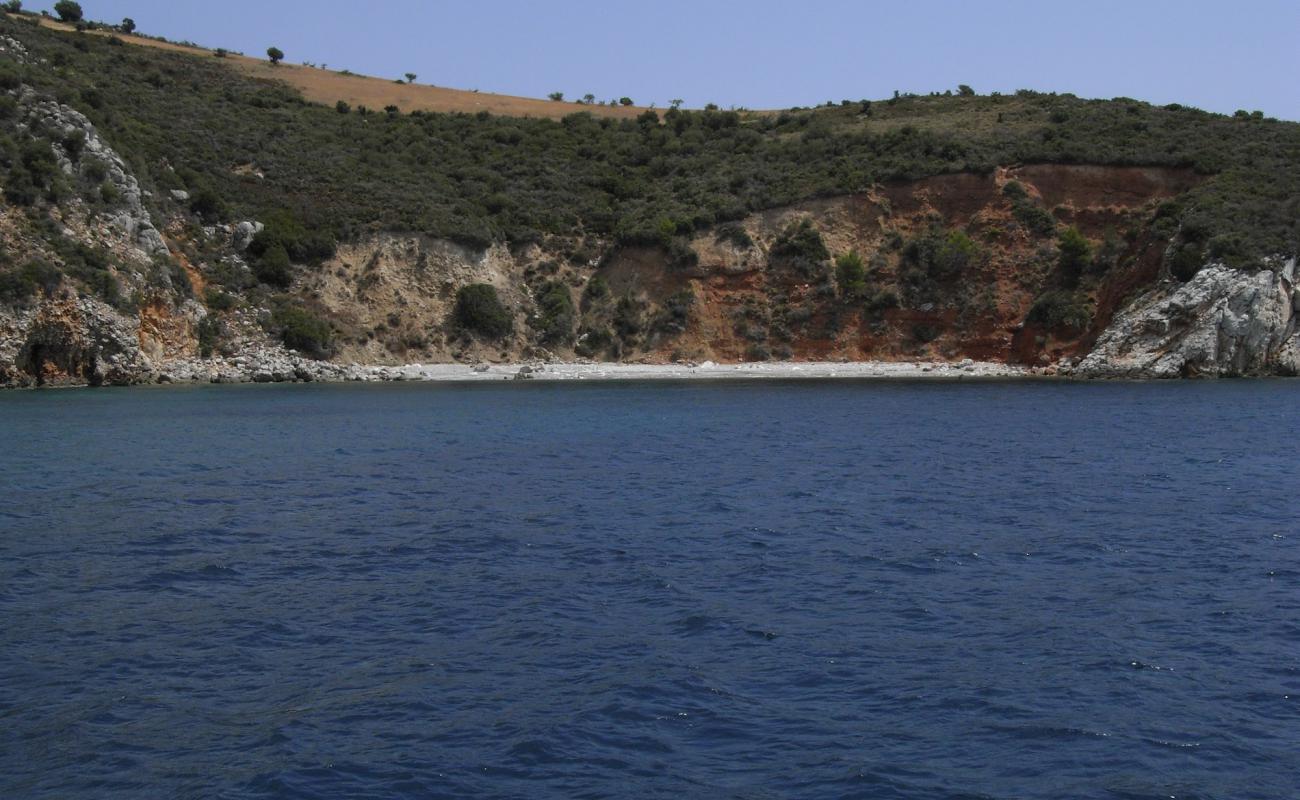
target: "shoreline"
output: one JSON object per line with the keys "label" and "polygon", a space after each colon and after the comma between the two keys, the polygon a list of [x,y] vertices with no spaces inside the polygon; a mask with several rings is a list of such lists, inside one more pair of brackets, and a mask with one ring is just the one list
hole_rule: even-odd
{"label": "shoreline", "polygon": [[484,365],[473,367],[462,365],[411,365],[400,367],[368,368],[388,375],[377,380],[428,382],[534,381],[551,382],[583,381],[590,382],[706,380],[793,380],[880,379],[994,379],[1040,377],[1023,368],[988,362],[751,362],[735,364],[719,364],[708,362],[696,364],[559,363]]}
{"label": "shoreline", "polygon": [[342,364],[312,360],[299,355],[278,358],[218,357],[209,360],[185,359],[166,361],[146,370],[104,370],[94,378],[55,376],[41,384],[25,382],[0,385],[6,389],[63,388],[93,388],[105,386],[189,386],[290,383],[478,383],[508,381],[550,382],[714,381],[765,380],[782,381],[889,380],[973,381],[978,380],[1047,380],[1068,377],[1068,368],[1030,368],[993,362],[858,361],[854,362],[774,362],[649,364],[588,362],[530,362],[474,365],[459,363],[388,365]]}
{"label": "shoreline", "polygon": [[495,381],[574,382],[728,380],[963,379],[1014,379],[1050,377],[1046,371],[992,362],[963,361],[959,362],[778,362],[651,364],[567,362],[531,362],[504,364],[410,364],[398,366],[340,364],[296,360],[279,368],[204,362],[183,362],[171,370],[164,368],[151,383],[168,384],[203,383],[382,382],[473,383]]}

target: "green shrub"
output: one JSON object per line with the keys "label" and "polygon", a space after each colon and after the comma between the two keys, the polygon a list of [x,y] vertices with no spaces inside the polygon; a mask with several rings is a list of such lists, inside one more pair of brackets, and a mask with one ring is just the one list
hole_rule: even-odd
{"label": "green shrub", "polygon": [[873,314],[877,314],[889,309],[897,308],[901,305],[901,300],[897,292],[893,289],[884,289],[875,293],[867,302],[865,307],[867,312]]}
{"label": "green shrub", "polygon": [[211,357],[219,341],[222,329],[221,322],[213,315],[209,314],[200,321],[197,327],[197,338],[201,358],[207,359]]}
{"label": "green shrub", "polygon": [[276,242],[253,260],[252,266],[254,274],[260,282],[275,287],[284,289],[289,287],[292,283],[293,277],[291,261],[288,253],[282,244]]}
{"label": "green shrub", "polygon": [[1075,334],[1082,333],[1091,324],[1094,308],[1092,303],[1084,294],[1068,291],[1053,291],[1042,296],[1035,302],[1027,316],[1026,321],[1039,325],[1049,330]]}
{"label": "green shrub", "polygon": [[587,306],[596,301],[602,300],[609,296],[610,292],[608,283],[603,277],[596,275],[591,278],[584,289],[583,296],[583,305]]}
{"label": "green shrub", "polygon": [[[902,260],[905,265],[911,265],[923,269],[923,274],[936,279],[949,279],[963,271],[979,257],[979,247],[962,230],[945,231],[935,227],[907,242],[902,251]],[[918,281],[921,275],[913,275]]]}
{"label": "green shrub", "polygon": [[715,237],[717,241],[727,242],[741,249],[751,249],[754,245],[754,240],[742,225],[733,222],[720,225],[715,232]]}
{"label": "green shrub", "polygon": [[654,330],[667,334],[679,334],[685,332],[689,323],[690,313],[696,301],[696,296],[690,288],[685,288],[673,294],[664,301],[661,311],[654,321]]}
{"label": "green shrub", "polygon": [[472,284],[462,287],[457,294],[454,316],[456,324],[463,329],[493,339],[502,339],[513,332],[513,318],[509,311],[502,303],[495,287],[488,284]]}
{"label": "green shrub", "polygon": [[81,130],[75,130],[63,136],[61,143],[66,153],[73,162],[78,161],[85,147],[87,139],[85,132]]}
{"label": "green shrub", "polygon": [[913,326],[912,331],[912,336],[918,343],[927,344],[937,340],[942,334],[941,329],[934,325],[921,323]]}
{"label": "green shrub", "polygon": [[566,344],[572,341],[577,317],[577,311],[568,287],[561,280],[547,282],[538,295],[535,325],[540,334],[541,341],[548,344]]}
{"label": "green shrub", "polygon": [[266,53],[268,58],[273,66],[278,64],[285,56],[284,52],[277,47],[274,46],[267,49]]}
{"label": "green shrub", "polygon": [[615,342],[613,334],[606,328],[585,328],[580,331],[575,351],[579,355],[586,358],[594,358],[609,353]]}
{"label": "green shrub", "polygon": [[797,223],[793,223],[782,232],[772,247],[772,255],[777,258],[814,263],[821,263],[829,260],[830,254],[820,233],[808,218],[804,218]]}
{"label": "green shrub", "polygon": [[973,263],[978,256],[978,247],[962,230],[952,230],[944,239],[936,255],[935,267],[942,276],[951,276],[961,272]]}
{"label": "green shrub", "polygon": [[614,321],[615,332],[623,339],[628,341],[641,332],[643,324],[643,304],[630,296],[620,298],[615,308]]}
{"label": "green shrub", "polygon": [[1166,259],[1166,264],[1170,273],[1175,279],[1185,282],[1191,280],[1201,269],[1204,265],[1205,261],[1203,249],[1200,245],[1193,243],[1184,243],[1171,249]]}
{"label": "green shrub", "polygon": [[856,250],[839,256],[836,260],[836,275],[841,295],[847,299],[860,299],[866,295],[867,289],[865,263]]}
{"label": "green shrub", "polygon": [[678,237],[671,240],[666,248],[666,254],[669,266],[675,269],[689,269],[698,265],[699,259],[698,255],[691,246],[689,240]]}
{"label": "green shrub", "polygon": [[207,308],[213,311],[225,311],[234,308],[238,301],[235,296],[215,287],[208,287],[205,292],[204,297],[204,301]]}
{"label": "green shrub", "polygon": [[1092,258],[1092,245],[1074,225],[1064,231],[1058,239],[1059,265],[1062,273],[1075,280],[1089,264]]}
{"label": "green shrub", "polygon": [[336,250],[336,243],[333,237],[321,231],[308,231],[301,221],[287,211],[279,210],[266,215],[263,220],[264,229],[253,238],[248,247],[249,254],[257,257],[278,246],[284,249],[292,262],[316,265],[333,256]]}
{"label": "green shrub", "polygon": [[1035,203],[1030,197],[1022,184],[1015,181],[1010,181],[1003,187],[1003,193],[1011,202],[1013,216],[1027,230],[1032,234],[1040,236],[1048,236],[1054,234],[1056,229],[1056,220],[1050,212]]}
{"label": "green shrub", "polygon": [[192,193],[189,203],[189,210],[205,222],[211,224],[220,220],[227,212],[227,207],[224,199],[211,186],[203,185],[198,188]]}
{"label": "green shrub", "polygon": [[285,346],[316,359],[326,359],[333,353],[333,332],[329,322],[298,306],[283,303],[273,311],[273,322],[279,329],[279,334]]}
{"label": "green shrub", "polygon": [[9,303],[19,303],[40,292],[48,294],[54,291],[62,279],[62,273],[54,266],[44,261],[34,260],[15,270],[0,271],[0,300]]}

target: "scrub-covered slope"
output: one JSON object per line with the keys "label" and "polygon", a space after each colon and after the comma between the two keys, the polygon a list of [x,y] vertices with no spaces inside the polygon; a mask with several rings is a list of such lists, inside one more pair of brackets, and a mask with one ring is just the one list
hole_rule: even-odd
{"label": "scrub-covered slope", "polygon": [[1081,361],[1088,375],[1289,373],[1297,370],[1292,267],[1300,218],[1300,126],[1247,114],[1229,117],[1129,100],[1087,101],[1066,95],[975,96],[969,92],[842,103],[775,114],[671,110],[621,120],[577,112],[560,120],[382,110],[310,102],[284,82],[256,77],[216,55],[138,46],[102,32],[58,31],[9,15],[0,24],[0,382],[15,384],[334,376],[333,362],[387,363],[545,358],[745,360],[785,359],[998,360],[1056,369]]}

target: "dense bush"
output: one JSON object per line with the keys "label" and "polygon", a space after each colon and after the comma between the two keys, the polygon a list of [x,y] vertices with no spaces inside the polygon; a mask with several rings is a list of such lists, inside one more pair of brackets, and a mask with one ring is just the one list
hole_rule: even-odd
{"label": "dense bush", "polygon": [[211,224],[219,221],[222,216],[227,213],[227,207],[223,198],[210,186],[204,185],[192,192],[189,204],[190,211],[199,217],[205,222]]}
{"label": "dense bush", "polygon": [[200,321],[197,327],[197,336],[200,356],[205,359],[210,358],[213,354],[221,335],[222,328],[220,320],[214,315],[209,314]]}
{"label": "dense bush", "polygon": [[496,288],[488,284],[472,284],[461,288],[457,294],[454,316],[456,324],[463,329],[491,339],[501,339],[513,332],[513,317],[500,300]]}
{"label": "dense bush", "polygon": [[1026,318],[1028,322],[1036,324],[1050,330],[1074,334],[1083,333],[1091,323],[1094,311],[1094,306],[1087,296],[1080,293],[1069,291],[1053,291],[1042,296],[1035,302]]}
{"label": "dense bush", "polygon": [[287,251],[281,243],[277,242],[265,249],[253,259],[252,266],[254,274],[260,282],[278,288],[288,288],[292,283],[293,277],[291,261]]}
{"label": "dense bush", "polygon": [[300,352],[313,358],[322,359],[328,358],[332,354],[333,346],[333,330],[328,322],[299,306],[284,303],[277,306],[273,313],[273,323],[277,326],[280,336],[286,347]]}
{"label": "dense bush", "polygon": [[577,317],[577,311],[568,287],[561,281],[550,281],[543,286],[537,297],[537,313],[534,323],[540,334],[541,342],[548,344],[567,344],[572,341]]}
{"label": "dense bush", "polygon": [[1062,233],[1058,240],[1059,260],[1059,266],[1062,272],[1068,279],[1075,280],[1089,264],[1092,258],[1092,245],[1075,226],[1071,226]]}
{"label": "dense bush", "polygon": [[286,211],[278,210],[265,215],[262,220],[264,227],[249,244],[248,251],[253,257],[258,258],[277,248],[283,249],[291,262],[317,265],[334,255],[337,244],[332,236],[320,231],[309,231],[303,223]]}
{"label": "dense bush", "polygon": [[772,248],[772,255],[781,258],[806,260],[812,262],[824,262],[830,258],[830,254],[820,233],[808,218],[803,218],[799,222],[791,224],[779,235]]}
{"label": "dense bush", "polygon": [[714,234],[717,240],[729,243],[734,246],[743,249],[748,249],[754,247],[754,241],[744,227],[738,223],[731,222],[720,225]]}
{"label": "dense bush", "polygon": [[959,274],[975,261],[979,254],[978,246],[961,230],[945,231],[936,226],[904,244],[902,252],[902,263],[920,268],[932,279],[949,279]]}
{"label": "dense bush", "polygon": [[10,304],[20,302],[41,292],[48,294],[54,290],[62,279],[62,273],[55,267],[43,261],[33,260],[16,269],[8,269],[0,268],[0,301]]}
{"label": "dense bush", "polygon": [[857,252],[850,252],[839,256],[836,260],[836,275],[841,295],[847,299],[860,299],[865,297],[867,290],[865,262]]}
{"label": "dense bush", "polygon": [[653,322],[653,329],[662,334],[675,335],[685,332],[689,323],[691,310],[696,302],[696,297],[690,287],[679,291],[665,299],[659,313]]}

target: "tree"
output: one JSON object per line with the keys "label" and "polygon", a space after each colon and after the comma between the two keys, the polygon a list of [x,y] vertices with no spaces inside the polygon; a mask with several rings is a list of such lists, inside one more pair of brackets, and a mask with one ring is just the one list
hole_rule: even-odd
{"label": "tree", "polygon": [[836,274],[842,296],[849,299],[865,298],[867,287],[865,265],[860,255],[854,250],[840,256],[836,260]]}
{"label": "tree", "polygon": [[81,22],[83,18],[83,12],[80,4],[71,0],[59,0],[54,6],[54,10],[62,22]]}
{"label": "tree", "polygon": [[417,78],[417,74],[410,72],[405,73],[406,82],[412,85]]}
{"label": "tree", "polygon": [[1092,249],[1091,244],[1076,227],[1071,226],[1061,234],[1058,241],[1059,257],[1059,265],[1065,275],[1072,279],[1077,279],[1080,274],[1092,258]]}
{"label": "tree", "polygon": [[670,104],[670,107],[675,110],[680,108],[683,104],[685,100],[679,99],[673,99]]}
{"label": "tree", "polygon": [[970,97],[975,95],[975,91],[969,86],[963,84],[958,86],[958,95],[965,97]]}
{"label": "tree", "polygon": [[284,52],[277,47],[272,47],[268,48],[267,55],[273,65],[277,65],[285,56]]}
{"label": "tree", "polygon": [[123,33],[130,34],[136,30],[136,23],[132,18],[128,17],[123,19],[123,20],[119,27]]}
{"label": "tree", "polygon": [[22,0],[8,0],[8,2],[4,3],[4,10],[10,13],[20,13],[22,9]]}
{"label": "tree", "polygon": [[282,244],[277,242],[257,258],[252,266],[254,274],[261,283],[281,288],[287,288],[292,284],[293,276],[290,259],[286,249]]}
{"label": "tree", "polygon": [[463,328],[480,334],[490,339],[501,339],[513,332],[513,320],[509,312],[501,302],[496,289],[488,284],[472,284],[463,287],[458,291],[455,312],[455,321]]}
{"label": "tree", "polygon": [[620,104],[625,107],[634,105],[634,101],[629,97],[623,96],[619,101]]}
{"label": "tree", "polygon": [[593,104],[595,101],[595,97],[593,93],[588,93],[583,97],[582,102],[585,104]]}
{"label": "tree", "polygon": [[564,92],[553,92],[548,95],[549,100],[558,102],[563,101],[564,97]]}

